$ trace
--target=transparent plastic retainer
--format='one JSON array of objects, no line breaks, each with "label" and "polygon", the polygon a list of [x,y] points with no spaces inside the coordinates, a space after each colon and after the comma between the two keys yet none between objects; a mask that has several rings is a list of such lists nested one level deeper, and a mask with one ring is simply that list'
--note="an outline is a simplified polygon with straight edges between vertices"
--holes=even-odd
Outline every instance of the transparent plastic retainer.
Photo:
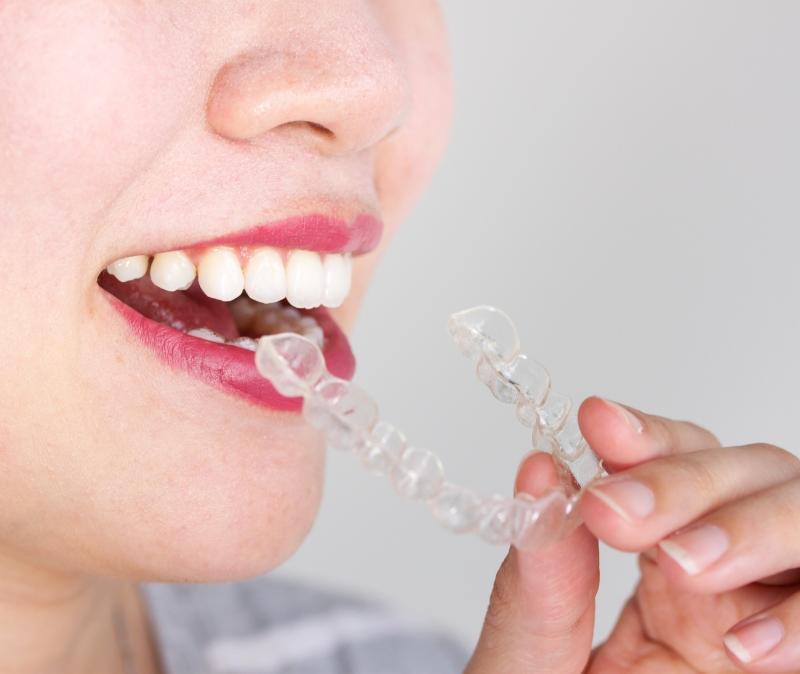
[{"label": "transparent plastic retainer", "polygon": [[459,350],[475,364],[477,376],[499,401],[515,406],[518,421],[532,430],[532,448],[550,453],[559,471],[560,484],[536,499],[522,492],[513,498],[499,495],[484,496],[445,480],[443,464],[435,453],[409,444],[401,431],[379,418],[378,407],[368,394],[351,382],[332,376],[326,369],[324,357],[317,344],[293,332],[260,337],[255,358],[258,371],[285,397],[303,397],[303,415],[309,424],[325,434],[329,446],[353,452],[371,473],[388,476],[399,495],[426,503],[436,521],[455,533],[475,532],[491,544],[513,545],[522,550],[539,550],[571,533],[580,523],[575,506],[586,484],[607,473],[581,434],[571,399],[551,389],[548,370],[520,352],[519,338],[514,324],[505,313],[491,306],[480,306],[451,315],[448,328]]}]

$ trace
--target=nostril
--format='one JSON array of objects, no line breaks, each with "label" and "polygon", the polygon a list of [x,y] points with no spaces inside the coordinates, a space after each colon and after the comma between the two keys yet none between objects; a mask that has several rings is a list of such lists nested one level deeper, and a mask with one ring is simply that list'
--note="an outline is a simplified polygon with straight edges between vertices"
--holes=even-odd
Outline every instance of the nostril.
[{"label": "nostril", "polygon": [[329,127],[316,122],[301,120],[285,122],[274,127],[269,135],[263,134],[259,137],[253,137],[249,142],[258,145],[269,142],[269,138],[277,136],[318,147],[318,148],[333,147],[339,143],[339,135]]},{"label": "nostril", "polygon": [[302,135],[307,135],[318,146],[332,146],[336,144],[339,139],[338,134],[329,127],[317,122],[307,121],[296,121],[284,126],[293,127]]},{"label": "nostril", "polygon": [[331,139],[335,138],[335,133],[327,127],[321,124],[310,121],[304,121],[300,122],[297,122],[297,124],[307,126],[311,130],[321,135]]}]

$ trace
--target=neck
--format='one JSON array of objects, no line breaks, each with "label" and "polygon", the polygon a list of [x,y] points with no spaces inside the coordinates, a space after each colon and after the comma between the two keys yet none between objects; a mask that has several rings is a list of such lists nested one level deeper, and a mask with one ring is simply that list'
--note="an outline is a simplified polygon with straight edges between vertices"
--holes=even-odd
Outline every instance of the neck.
[{"label": "neck", "polygon": [[12,560],[0,554],[0,674],[88,674],[153,674],[157,672],[156,657],[148,630],[146,611],[136,585],[129,582],[46,570]]}]

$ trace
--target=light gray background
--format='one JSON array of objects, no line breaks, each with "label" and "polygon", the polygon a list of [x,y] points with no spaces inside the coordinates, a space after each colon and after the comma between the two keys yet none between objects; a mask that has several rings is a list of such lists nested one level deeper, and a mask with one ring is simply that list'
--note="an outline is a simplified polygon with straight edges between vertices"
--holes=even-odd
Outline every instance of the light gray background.
[{"label": "light gray background", "polygon": [[[694,0],[574,2],[448,0],[444,7],[451,37],[457,92],[455,126],[447,156],[423,201],[397,237],[372,286],[354,340],[359,366],[358,381],[380,401],[384,417],[396,422],[416,442],[440,451],[451,477],[482,490],[510,491],[518,460],[528,449],[528,433],[514,422],[511,410],[493,402],[449,341],[444,325],[449,312],[480,303],[496,303],[516,318],[526,351],[549,367],[557,389],[580,398],[595,392],[664,415],[692,419],[713,429],[727,445],[766,440],[797,450],[800,370],[797,257],[800,215],[800,2],[759,0],[748,2]],[[382,480],[368,476],[350,455],[332,454],[325,503],[315,531],[282,573],[381,597],[416,615],[453,629],[471,644],[479,632],[493,577],[505,551],[439,530],[421,506],[404,502]],[[633,557],[603,551],[597,638],[606,636],[637,577]]]}]

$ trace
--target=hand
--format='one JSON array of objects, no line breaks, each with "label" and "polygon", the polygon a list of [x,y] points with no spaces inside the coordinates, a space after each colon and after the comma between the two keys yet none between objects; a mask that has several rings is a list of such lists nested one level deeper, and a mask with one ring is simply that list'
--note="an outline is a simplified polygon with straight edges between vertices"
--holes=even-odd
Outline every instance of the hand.
[{"label": "hand", "polygon": [[800,461],[789,452],[765,443],[723,448],[713,435],[696,425],[643,414],[592,397],[582,405],[580,421],[587,440],[614,470],[613,476],[592,487],[581,502],[581,512],[587,527],[600,539],[617,549],[640,552],[641,581],[608,641],[595,654],[590,672],[691,672],[714,673],[741,671],[764,673],[800,671],[800,475]]},{"label": "hand", "polygon": [[[586,438],[614,475],[586,492],[580,508],[586,523],[571,538],[537,556],[511,551],[500,570],[484,629],[467,674],[546,672],[557,674],[665,673],[800,672],[800,468],[800,461],[786,451],[764,443],[723,449],[711,433],[691,423],[665,419],[622,408],[598,398],[589,398],[580,409],[580,424]],[[641,580],[608,641],[590,654],[591,620],[584,612],[593,608],[596,555],[586,537],[589,531],[613,547],[640,553]],[[517,483],[538,486],[534,474],[548,457],[534,456],[522,463]]]},{"label": "hand", "polygon": [[[599,580],[598,546],[596,538],[582,525],[566,539],[536,554],[510,549],[497,574],[482,632],[465,674],[575,674],[583,671],[591,653],[594,622],[594,602]],[[527,456],[520,465],[514,491],[537,496],[559,483],[551,455],[539,452]]]}]

